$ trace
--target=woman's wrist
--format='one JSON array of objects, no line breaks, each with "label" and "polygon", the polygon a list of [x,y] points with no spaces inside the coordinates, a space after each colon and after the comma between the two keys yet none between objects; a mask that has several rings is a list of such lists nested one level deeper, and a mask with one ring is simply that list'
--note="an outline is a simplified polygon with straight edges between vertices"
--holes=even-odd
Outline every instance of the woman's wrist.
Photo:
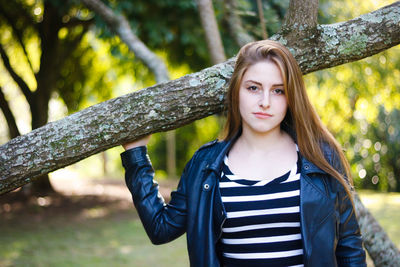
[{"label": "woman's wrist", "polygon": [[148,143],[151,136],[152,135],[149,135],[129,143],[122,144],[123,148],[126,150],[132,149],[137,147],[146,146]]}]

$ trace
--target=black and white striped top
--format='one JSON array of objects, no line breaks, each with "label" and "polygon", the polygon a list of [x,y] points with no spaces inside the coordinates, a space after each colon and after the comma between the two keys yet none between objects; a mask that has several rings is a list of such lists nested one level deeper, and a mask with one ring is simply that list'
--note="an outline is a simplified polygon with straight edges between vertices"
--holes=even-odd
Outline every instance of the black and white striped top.
[{"label": "black and white striped top", "polygon": [[234,175],[229,169],[227,156],[225,157],[220,182],[220,190],[223,204],[227,213],[227,218],[223,225],[220,246],[223,257],[223,266],[303,266],[303,251],[300,224],[300,170],[299,161],[284,175],[271,180],[250,180]]}]

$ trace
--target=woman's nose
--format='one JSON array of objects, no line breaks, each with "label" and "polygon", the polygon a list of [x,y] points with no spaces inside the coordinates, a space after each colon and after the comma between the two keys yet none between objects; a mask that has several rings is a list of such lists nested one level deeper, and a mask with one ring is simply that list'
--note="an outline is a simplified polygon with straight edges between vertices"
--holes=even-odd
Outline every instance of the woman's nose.
[{"label": "woman's nose", "polygon": [[270,97],[268,92],[261,94],[260,97],[259,102],[259,106],[263,108],[268,108],[270,105]]}]

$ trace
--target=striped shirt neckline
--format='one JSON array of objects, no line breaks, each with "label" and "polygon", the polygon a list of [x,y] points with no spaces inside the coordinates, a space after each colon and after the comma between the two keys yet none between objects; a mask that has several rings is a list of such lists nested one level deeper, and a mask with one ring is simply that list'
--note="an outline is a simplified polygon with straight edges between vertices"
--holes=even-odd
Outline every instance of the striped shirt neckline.
[{"label": "striped shirt neckline", "polygon": [[250,180],[236,176],[230,171],[227,156],[225,156],[219,185],[222,201],[227,214],[227,218],[222,227],[222,234],[219,244],[223,257],[223,266],[303,266],[303,254],[302,239],[300,227],[300,156],[295,164],[286,174],[269,180]]}]

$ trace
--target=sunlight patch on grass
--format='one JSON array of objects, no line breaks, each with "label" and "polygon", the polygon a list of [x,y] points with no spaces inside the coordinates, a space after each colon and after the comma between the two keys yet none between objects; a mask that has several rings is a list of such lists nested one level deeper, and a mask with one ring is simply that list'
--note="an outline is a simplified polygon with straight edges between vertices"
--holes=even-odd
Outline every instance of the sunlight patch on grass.
[{"label": "sunlight patch on grass", "polygon": [[185,236],[165,245],[157,246],[151,244],[140,221],[135,218],[114,219],[109,217],[100,218],[88,218],[82,221],[74,222],[64,222],[54,221],[50,217],[46,222],[20,226],[12,225],[6,225],[2,227],[2,234],[0,238],[0,266],[120,266],[147,266],[163,264],[163,266],[188,266]]}]

